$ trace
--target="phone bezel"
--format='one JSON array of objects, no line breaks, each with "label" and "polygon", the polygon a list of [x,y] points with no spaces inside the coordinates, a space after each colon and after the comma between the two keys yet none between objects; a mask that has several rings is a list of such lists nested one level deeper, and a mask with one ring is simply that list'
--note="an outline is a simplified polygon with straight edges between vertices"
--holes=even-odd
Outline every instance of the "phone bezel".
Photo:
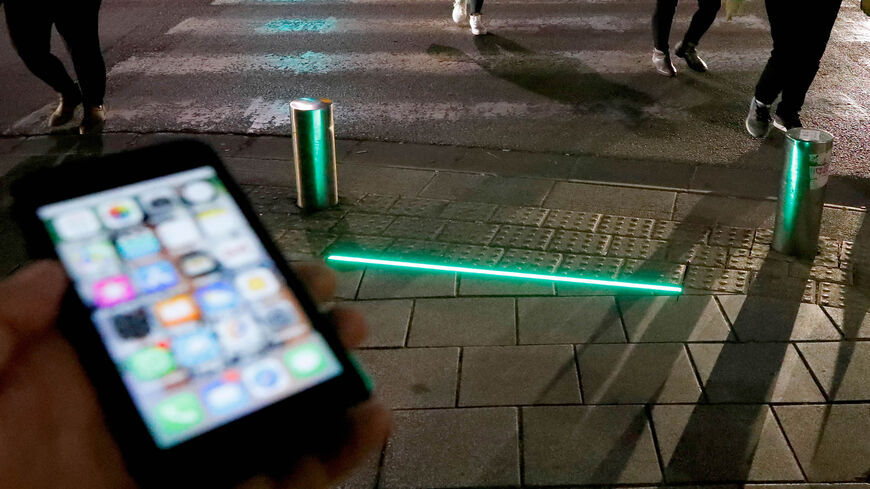
[{"label": "phone bezel", "polygon": [[[176,141],[101,157],[70,161],[57,167],[38,171],[21,179],[13,187],[13,214],[22,227],[30,255],[35,258],[58,258],[48,231],[35,212],[42,206],[204,166],[212,167],[238,206],[318,332],[323,336],[343,367],[343,372],[338,376],[166,449],[157,446],[90,318],[89,311],[72,287],[67,291],[62,310],[61,330],[74,346],[85,369],[95,386],[107,422],[123,454],[129,470],[140,483],[164,487],[188,484],[192,481],[228,486],[260,471],[276,471],[306,445],[310,449],[325,448],[343,435],[342,414],[346,408],[367,399],[369,392],[355,365],[347,355],[327,317],[319,312],[310,296],[291,270],[243,192],[215,152],[207,145],[193,141]],[[282,431],[299,444],[294,448],[273,438]],[[82,322],[89,324],[87,328],[69,327]],[[288,417],[297,421],[286,423]]]}]

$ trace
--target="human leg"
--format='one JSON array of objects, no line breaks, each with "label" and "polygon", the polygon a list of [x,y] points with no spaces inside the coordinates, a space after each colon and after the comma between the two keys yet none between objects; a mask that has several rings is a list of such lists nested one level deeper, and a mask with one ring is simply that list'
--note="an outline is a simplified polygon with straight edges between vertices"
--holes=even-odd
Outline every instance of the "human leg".
[{"label": "human leg", "polygon": [[106,71],[105,62],[101,52],[98,27],[100,0],[81,0],[74,2],[59,2],[67,6],[58,7],[59,11],[55,26],[66,44],[71,56],[81,89],[83,101],[86,105],[97,106],[102,105],[104,100],[106,81]]},{"label": "human leg", "polygon": [[669,39],[673,20],[677,4],[677,0],[657,0],[655,9],[652,18],[652,28],[654,47],[660,51],[665,53],[669,52]]}]

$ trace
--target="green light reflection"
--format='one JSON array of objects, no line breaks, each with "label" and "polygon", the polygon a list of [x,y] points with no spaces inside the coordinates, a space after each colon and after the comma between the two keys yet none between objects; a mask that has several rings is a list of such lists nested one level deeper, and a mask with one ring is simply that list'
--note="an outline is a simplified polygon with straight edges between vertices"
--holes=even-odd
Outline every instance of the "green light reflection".
[{"label": "green light reflection", "polygon": [[324,19],[276,19],[268,22],[257,29],[257,33],[263,33],[270,34],[288,32],[328,32],[334,30],[336,26],[336,19],[331,17]]}]

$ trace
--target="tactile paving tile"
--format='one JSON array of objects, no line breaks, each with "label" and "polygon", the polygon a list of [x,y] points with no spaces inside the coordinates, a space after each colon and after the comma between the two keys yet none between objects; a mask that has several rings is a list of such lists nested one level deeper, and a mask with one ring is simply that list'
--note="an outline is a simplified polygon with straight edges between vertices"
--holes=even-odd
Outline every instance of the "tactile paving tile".
[{"label": "tactile paving tile", "polygon": [[696,245],[689,247],[685,245],[677,245],[671,244],[668,250],[667,261],[679,263],[689,263],[696,266],[719,267],[725,267],[728,256],[728,249],[721,246]]},{"label": "tactile paving tile", "polygon": [[354,212],[350,212],[340,221],[333,228],[335,232],[340,233],[363,235],[381,235],[390,225],[396,217],[385,215]]},{"label": "tactile paving tile", "polygon": [[684,284],[686,288],[727,293],[746,293],[748,286],[751,272],[743,270],[736,270],[720,268],[702,267],[693,265],[688,267],[685,277]]},{"label": "tactile paving tile", "polygon": [[446,219],[470,221],[487,221],[492,217],[498,207],[496,204],[477,203],[469,202],[450,202],[442,211],[439,217]]},{"label": "tactile paving tile", "polygon": [[772,244],[774,232],[773,229],[765,228],[757,228],[755,231],[754,243],[767,244]]},{"label": "tactile paving tile", "polygon": [[654,283],[673,284],[682,284],[686,269],[686,265],[663,262],[631,259],[626,259],[617,277],[621,279],[634,280]]},{"label": "tactile paving tile", "polygon": [[604,255],[611,241],[612,236],[603,234],[573,231],[561,229],[556,231],[547,248],[550,251],[564,252],[577,254],[592,255]]},{"label": "tactile paving tile", "polygon": [[492,224],[480,222],[448,221],[437,238],[440,241],[469,244],[484,245],[488,244],[493,239],[497,232],[499,227],[497,224]]},{"label": "tactile paving tile", "polygon": [[840,247],[840,241],[838,240],[826,237],[819,237],[819,253],[815,258],[814,262],[818,265],[822,266],[835,268],[839,267]]},{"label": "tactile paving tile", "polygon": [[755,232],[755,230],[750,228],[743,228],[723,226],[717,226],[712,232],[709,238],[709,244],[714,245],[730,247],[751,248]]},{"label": "tactile paving tile", "polygon": [[335,241],[336,235],[303,231],[301,230],[289,230],[276,240],[276,244],[281,252],[289,259],[298,259],[304,257],[320,255],[323,251]]},{"label": "tactile paving tile", "polygon": [[357,208],[354,210],[363,210],[373,212],[385,212],[397,201],[399,197],[394,195],[388,195],[368,194],[353,205]]},{"label": "tactile paving tile", "polygon": [[653,227],[655,222],[654,219],[650,219],[613,215],[603,215],[594,231],[605,234],[610,234],[633,237],[650,238],[652,233]]},{"label": "tactile paving tile", "polygon": [[387,212],[391,214],[424,217],[437,217],[446,208],[448,201],[444,200],[413,198],[400,198],[391,206]]},{"label": "tactile paving tile", "polygon": [[502,206],[498,208],[490,220],[491,222],[527,226],[540,226],[547,215],[548,209],[533,207]]},{"label": "tactile paving tile", "polygon": [[507,249],[497,264],[497,268],[506,269],[512,271],[547,273],[552,273],[559,264],[562,258],[562,254],[548,252],[528,250]]},{"label": "tactile paving tile", "polygon": [[848,285],[852,285],[852,274],[850,270],[813,265],[809,270],[809,277],[820,282],[827,282]]},{"label": "tactile paving tile", "polygon": [[656,220],[651,235],[652,239],[663,240],[674,242],[706,244],[712,227],[699,224],[686,222],[662,220]]},{"label": "tactile paving tile", "polygon": [[491,267],[495,265],[504,253],[504,249],[500,248],[474,245],[457,244],[455,245],[449,245],[443,254],[442,258],[443,262],[450,265],[467,266],[480,266]]},{"label": "tactile paving tile", "polygon": [[391,258],[395,257],[399,258],[420,260],[429,263],[434,263],[439,262],[444,252],[448,247],[449,244],[423,240],[395,239],[392,244],[385,249],[385,255]]},{"label": "tactile paving tile", "polygon": [[870,291],[840,284],[836,284],[824,282],[819,282],[819,304],[825,306],[850,309],[859,313],[863,316],[870,308]]},{"label": "tactile paving tile", "polygon": [[618,258],[585,255],[567,254],[560,265],[558,271],[559,274],[564,275],[581,276],[591,278],[603,278],[612,279],[617,276],[625,260]]},{"label": "tactile paving tile", "polygon": [[733,255],[728,258],[727,263],[727,267],[732,269],[747,270],[752,270],[756,271],[761,270],[762,266],[764,265],[765,259],[761,257],[755,257],[748,254],[750,250],[740,249],[746,251],[746,256]]},{"label": "tactile paving tile", "polygon": [[333,228],[346,213],[344,209],[329,209],[310,214],[291,214],[287,224],[290,229],[302,229],[312,231],[318,231],[325,232]]},{"label": "tactile paving tile", "polygon": [[555,231],[553,229],[522,226],[502,225],[498,232],[492,241],[491,245],[500,247],[511,248],[522,248],[540,250],[544,250],[549,242]]},{"label": "tactile paving tile", "polygon": [[394,240],[393,238],[376,236],[348,235],[341,235],[328,247],[327,251],[331,253],[363,253],[382,252],[392,244]]},{"label": "tactile paving tile", "polygon": [[400,216],[384,231],[383,235],[401,238],[428,239],[432,239],[440,233],[446,222],[439,219],[408,217]]},{"label": "tactile paving tile", "polygon": [[653,240],[642,238],[636,238],[621,236],[615,236],[607,252],[608,256],[639,259],[647,259],[655,257],[662,261],[666,261],[668,241],[658,240]]},{"label": "tactile paving tile", "polygon": [[602,214],[567,210],[551,210],[543,224],[547,227],[565,229],[574,231],[589,232],[593,231],[598,224],[602,217]]}]

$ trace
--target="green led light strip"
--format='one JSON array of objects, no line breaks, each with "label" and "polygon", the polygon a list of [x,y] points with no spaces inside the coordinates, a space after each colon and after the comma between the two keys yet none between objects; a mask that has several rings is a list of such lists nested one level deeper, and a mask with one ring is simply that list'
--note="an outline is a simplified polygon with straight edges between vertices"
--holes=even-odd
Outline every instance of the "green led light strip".
[{"label": "green led light strip", "polygon": [[678,293],[682,293],[682,287],[678,286],[635,283],[610,280],[592,279],[555,275],[538,274],[456,266],[379,259],[340,255],[329,255],[326,260],[331,261],[370,264],[406,268],[432,270],[473,274],[541,280],[613,287],[660,291]]}]

